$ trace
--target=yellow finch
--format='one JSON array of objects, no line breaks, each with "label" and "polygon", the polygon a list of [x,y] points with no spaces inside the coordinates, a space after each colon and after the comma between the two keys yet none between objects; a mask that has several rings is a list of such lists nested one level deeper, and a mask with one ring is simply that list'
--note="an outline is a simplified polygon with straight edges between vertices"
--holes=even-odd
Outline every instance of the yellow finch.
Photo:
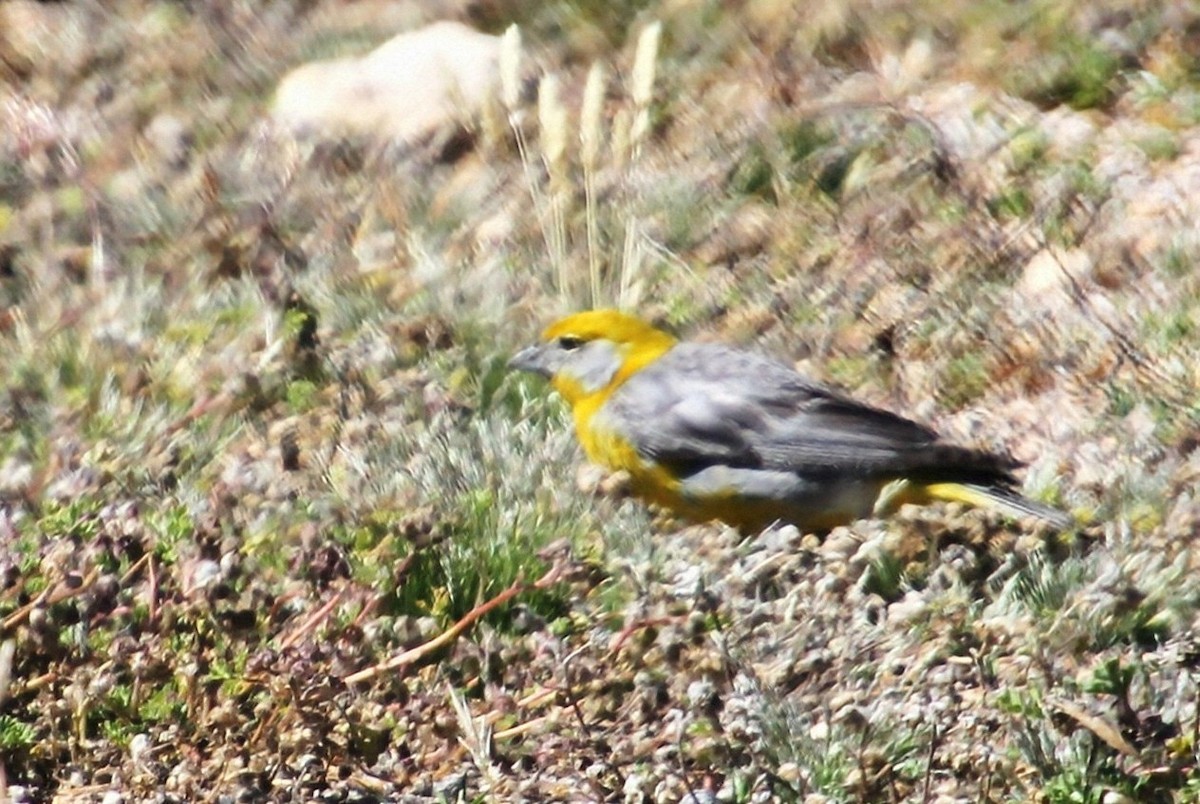
[{"label": "yellow finch", "polygon": [[509,366],[545,376],[571,407],[578,437],[589,459],[609,469],[627,471],[634,494],[695,521],[718,519],[740,528],[757,529],[780,520],[807,530],[824,530],[862,517],[887,515],[902,504],[952,501],[995,508],[1011,516],[1033,516],[1060,530],[1073,524],[1070,515],[1025,498],[1016,491],[1013,459],[946,443],[934,431],[895,414],[865,405],[805,378],[784,363],[759,354],[715,344],[685,343],[637,318],[611,309],[574,314],[547,327],[538,343],[514,355]]}]

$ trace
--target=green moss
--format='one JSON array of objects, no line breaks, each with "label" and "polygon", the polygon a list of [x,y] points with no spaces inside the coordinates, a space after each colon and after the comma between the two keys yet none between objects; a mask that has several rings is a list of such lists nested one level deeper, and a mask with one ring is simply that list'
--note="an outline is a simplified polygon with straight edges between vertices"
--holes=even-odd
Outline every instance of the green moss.
[{"label": "green moss", "polygon": [[137,718],[143,723],[151,724],[179,722],[185,718],[186,708],[183,691],[177,689],[174,683],[166,683],[154,688],[137,709]]},{"label": "green moss", "polygon": [[830,358],[825,364],[825,368],[829,375],[832,383],[843,388],[857,388],[870,378],[874,377],[876,373],[876,366],[873,357],[869,355],[841,355]]},{"label": "green moss", "polygon": [[1172,245],[1166,251],[1161,263],[1163,270],[1174,279],[1184,279],[1193,276],[1196,263],[1195,254],[1191,249],[1176,245]]},{"label": "green moss", "polygon": [[1018,68],[1014,78],[1010,79],[1011,87],[1017,94],[1045,108],[1066,104],[1077,110],[1082,110],[1108,106],[1115,98],[1120,60],[1094,39],[1071,32],[1060,32],[1051,43],[1052,51],[1048,56]]},{"label": "green moss", "polygon": [[870,562],[863,579],[862,584],[863,589],[866,593],[879,595],[884,601],[893,602],[900,599],[905,588],[906,580],[903,563],[900,559],[893,555],[885,552]]},{"label": "green moss", "polygon": [[0,716],[0,749],[6,752],[17,753],[23,752],[32,747],[36,739],[36,733],[32,725],[11,715],[4,714]]},{"label": "green moss", "polygon": [[51,538],[74,538],[84,542],[90,541],[97,533],[100,525],[99,510],[105,503],[99,499],[80,498],[65,503],[51,502],[46,504],[37,523],[37,529]]},{"label": "green moss", "polygon": [[988,201],[988,208],[992,214],[1001,219],[1021,219],[1028,218],[1034,211],[1033,200],[1026,188],[1019,186],[1014,186],[1008,188]]},{"label": "green moss", "polygon": [[941,387],[945,403],[952,408],[958,408],[966,406],[984,394],[991,384],[991,374],[985,355],[975,352],[955,356],[944,366]]},{"label": "green moss", "polygon": [[778,200],[775,187],[775,169],[764,145],[755,143],[735,165],[728,180],[728,189],[733,195],[757,197],[773,205]]},{"label": "green moss", "polygon": [[195,536],[195,524],[189,510],[180,504],[168,504],[162,508],[147,512],[146,523],[150,531],[156,535],[154,546],[155,555],[162,561],[168,564],[177,562],[177,550],[179,545]]},{"label": "green moss", "polygon": [[1013,171],[1018,174],[1026,173],[1045,166],[1049,142],[1045,133],[1038,128],[1029,128],[1015,135],[1010,142],[1008,151]]},{"label": "green moss", "polygon": [[304,379],[297,379],[287,383],[285,394],[287,404],[292,415],[306,412],[314,408],[319,397],[320,389],[314,382]]},{"label": "green moss", "polygon": [[1155,133],[1135,140],[1137,147],[1152,161],[1170,161],[1178,157],[1181,151],[1177,137],[1173,133],[1166,131]]}]

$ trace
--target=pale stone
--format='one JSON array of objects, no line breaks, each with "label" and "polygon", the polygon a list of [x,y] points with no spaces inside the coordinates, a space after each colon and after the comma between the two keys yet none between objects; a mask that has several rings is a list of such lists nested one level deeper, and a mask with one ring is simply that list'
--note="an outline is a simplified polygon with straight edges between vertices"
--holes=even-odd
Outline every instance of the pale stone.
[{"label": "pale stone", "polygon": [[1091,278],[1093,271],[1093,263],[1091,257],[1081,249],[1044,249],[1033,256],[1026,265],[1018,284],[1018,291],[1032,301],[1045,300],[1047,294],[1069,293],[1072,286]]},{"label": "pale stone", "polygon": [[485,35],[457,22],[438,22],[418,30],[398,35],[365,56],[315,62],[296,68],[279,83],[272,111],[275,121],[294,133],[324,137],[363,135],[394,143],[410,143],[477,114],[496,83],[499,37]]},{"label": "pale stone", "polygon": [[91,46],[89,20],[85,9],[75,4],[34,2],[34,0],[9,0],[0,4],[0,56],[4,62],[22,71],[40,72],[50,66],[56,70],[69,75],[77,74],[94,52]]},{"label": "pale stone", "polygon": [[1039,128],[1046,137],[1049,145],[1061,159],[1081,158],[1087,151],[1094,143],[1098,130],[1096,125],[1088,114],[1064,106],[1049,111],[1040,119]]},{"label": "pale stone", "polygon": [[187,126],[179,117],[168,113],[162,113],[153,118],[143,131],[143,135],[150,146],[161,160],[176,168],[185,166],[192,139]]}]

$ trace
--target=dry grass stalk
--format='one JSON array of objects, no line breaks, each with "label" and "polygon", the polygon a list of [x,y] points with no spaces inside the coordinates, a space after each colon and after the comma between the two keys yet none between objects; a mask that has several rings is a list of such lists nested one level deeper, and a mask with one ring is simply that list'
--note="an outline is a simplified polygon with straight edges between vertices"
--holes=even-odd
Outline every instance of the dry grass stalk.
[{"label": "dry grass stalk", "polygon": [[482,777],[482,790],[485,796],[497,795],[504,781],[502,772],[491,759],[494,742],[493,729],[486,717],[475,718],[472,714],[469,706],[462,694],[451,687],[448,691],[448,698],[454,711],[460,731],[459,742],[470,754]]},{"label": "dry grass stalk", "polygon": [[635,107],[635,111],[630,138],[635,155],[640,148],[650,128],[649,107],[652,99],[656,72],[656,63],[661,34],[661,22],[656,21],[643,29],[638,40],[631,82],[631,94]]},{"label": "dry grass stalk", "polygon": [[542,225],[550,257],[557,279],[557,289],[561,297],[570,298],[570,277],[567,271],[567,242],[564,207],[569,197],[568,171],[566,152],[568,126],[566,109],[561,100],[560,80],[552,73],[544,76],[539,84],[538,103],[540,142],[543,160],[549,177],[549,199]]},{"label": "dry grass stalk", "polygon": [[599,165],[599,155],[603,137],[602,128],[602,118],[607,76],[602,64],[596,62],[590,68],[585,87],[580,117],[580,154],[584,177],[585,208],[591,299],[591,306],[598,307],[601,303],[601,268],[598,223],[596,213],[596,175]]}]

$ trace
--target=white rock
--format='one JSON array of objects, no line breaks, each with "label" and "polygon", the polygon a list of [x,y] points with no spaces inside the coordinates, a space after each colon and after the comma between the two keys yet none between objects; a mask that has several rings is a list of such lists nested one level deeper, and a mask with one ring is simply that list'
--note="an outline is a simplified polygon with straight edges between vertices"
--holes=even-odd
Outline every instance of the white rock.
[{"label": "white rock", "polygon": [[185,164],[191,144],[191,135],[186,125],[180,118],[168,113],[160,113],[143,129],[143,135],[148,143],[161,159],[174,167],[181,167]]},{"label": "white rock", "polygon": [[187,587],[187,593],[194,593],[214,585],[221,577],[220,565],[215,561],[206,559],[198,561],[191,569],[190,582]]},{"label": "white rock", "polygon": [[147,752],[151,746],[149,737],[144,733],[138,733],[131,737],[128,748],[131,760],[136,763],[140,761],[147,756]]},{"label": "white rock", "polygon": [[365,56],[314,62],[297,68],[283,78],[277,90],[272,112],[275,122],[294,133],[331,138],[355,133],[397,143],[411,142],[477,113],[496,84],[499,38],[476,31],[460,23],[444,21],[398,35]]},{"label": "white rock", "polygon": [[81,71],[96,51],[88,35],[92,32],[88,12],[79,4],[53,4],[28,0],[8,0],[0,5],[0,46],[5,52],[6,60],[20,68],[43,73],[49,66],[61,73],[72,75]]},{"label": "white rock", "polygon": [[928,608],[928,603],[918,591],[907,592],[904,597],[889,606],[887,613],[888,623],[892,625],[903,625],[914,621],[925,614]]},{"label": "white rock", "polygon": [[1026,303],[1046,302],[1048,294],[1056,295],[1069,294],[1073,284],[1086,284],[1093,274],[1093,263],[1091,257],[1081,249],[1056,249],[1044,249],[1033,256],[1025,267],[1018,285],[1018,291],[1026,297]]},{"label": "white rock", "polygon": [[1082,156],[1093,143],[1097,134],[1097,126],[1087,114],[1064,106],[1047,112],[1039,122],[1039,127],[1046,136],[1050,146],[1060,158],[1068,159]]}]

